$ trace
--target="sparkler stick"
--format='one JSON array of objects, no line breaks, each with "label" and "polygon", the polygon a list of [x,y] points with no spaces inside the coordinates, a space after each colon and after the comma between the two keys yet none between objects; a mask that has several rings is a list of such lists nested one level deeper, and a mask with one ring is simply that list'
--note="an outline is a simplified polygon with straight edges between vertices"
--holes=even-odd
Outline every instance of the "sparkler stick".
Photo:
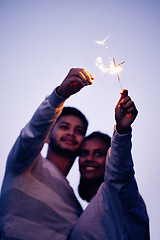
[{"label": "sparkler stick", "polygon": [[[100,70],[104,73],[108,72],[108,74],[116,74],[120,85],[121,91],[121,93],[120,91],[122,97],[126,97],[128,95],[128,91],[122,88],[122,85],[120,79],[119,74],[122,69],[120,66],[125,63],[125,61],[121,62],[122,63],[116,65],[115,59],[113,57],[113,63],[111,60],[110,64],[110,68],[108,68],[105,66],[101,57],[98,57],[96,60],[96,65],[99,69]],[[125,115],[128,117],[132,117],[130,116],[133,114],[129,113]]]},{"label": "sparkler stick", "polygon": [[[122,63],[116,65],[115,59],[113,57],[113,64],[110,60],[110,68],[108,68],[105,66],[101,57],[98,57],[96,60],[96,65],[99,69],[101,71],[104,73],[108,72],[108,74],[115,74],[117,75],[121,90],[123,89],[122,86],[120,79],[119,74],[122,69],[120,66],[125,63],[125,61],[121,62]],[[95,42],[100,45],[105,46],[105,48],[109,48],[105,45],[105,42],[109,39],[110,35],[110,33],[108,33],[104,40],[99,40]]]},{"label": "sparkler stick", "polygon": [[121,63],[117,65],[116,64],[115,59],[113,57],[113,61],[116,73],[117,73],[118,80],[119,80],[120,87],[122,90],[122,85],[120,80],[119,73],[117,67],[118,67],[126,62],[124,61]]},{"label": "sparkler stick", "polygon": [[121,90],[123,89],[122,86],[119,75],[120,71],[122,70],[121,65],[125,63],[125,61],[121,62],[121,63],[116,65],[115,59],[113,57],[113,61],[110,61],[110,66],[109,68],[105,66],[105,65],[101,57],[98,57],[96,60],[96,65],[99,69],[101,72],[111,74],[116,74],[120,85]]}]

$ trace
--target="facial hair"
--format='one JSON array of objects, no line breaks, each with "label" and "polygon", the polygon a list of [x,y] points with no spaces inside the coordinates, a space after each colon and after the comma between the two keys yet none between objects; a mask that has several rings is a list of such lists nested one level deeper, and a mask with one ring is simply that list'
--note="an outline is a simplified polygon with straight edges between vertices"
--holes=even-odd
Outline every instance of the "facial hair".
[{"label": "facial hair", "polygon": [[75,159],[77,156],[79,151],[78,150],[78,149],[74,151],[75,150],[71,150],[66,148],[61,147],[60,144],[57,143],[56,139],[52,136],[51,135],[50,140],[49,146],[51,150],[55,152],[59,155],[64,157],[69,158]]}]

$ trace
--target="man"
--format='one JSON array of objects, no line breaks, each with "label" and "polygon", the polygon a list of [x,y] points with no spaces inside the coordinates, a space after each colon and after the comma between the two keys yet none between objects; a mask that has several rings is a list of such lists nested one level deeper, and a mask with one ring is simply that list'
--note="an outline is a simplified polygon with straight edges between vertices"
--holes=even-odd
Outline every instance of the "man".
[{"label": "man", "polygon": [[[134,121],[138,112],[133,102],[128,95],[128,93],[125,89],[115,109],[116,124],[111,141],[111,147],[108,151],[107,155],[106,166],[104,181],[99,188],[96,195],[94,196],[89,204],[78,220],[71,234],[70,240],[89,240],[91,239],[98,240],[149,240],[149,222],[145,204],[139,193],[136,181],[134,175],[133,163],[131,153],[131,125]],[[85,170],[83,174],[87,174]]]},{"label": "man", "polygon": [[[1,192],[0,203],[0,228],[1,238],[6,240],[21,239],[35,240],[54,239],[66,240],[70,232],[82,211],[81,207],[78,202],[68,182],[65,177],[69,171],[75,159],[80,144],[84,137],[87,127],[87,121],[81,112],[75,109],[71,108],[64,109],[61,116],[63,104],[68,97],[76,93],[85,86],[92,84],[93,76],[85,70],[77,68],[78,69],[71,69],[68,75],[59,87],[54,90],[50,96],[46,98],[37,110],[28,124],[22,130],[9,155],[7,161],[6,170]],[[49,136],[49,143],[50,141],[47,155],[47,159],[43,158],[40,153],[44,144]]]}]

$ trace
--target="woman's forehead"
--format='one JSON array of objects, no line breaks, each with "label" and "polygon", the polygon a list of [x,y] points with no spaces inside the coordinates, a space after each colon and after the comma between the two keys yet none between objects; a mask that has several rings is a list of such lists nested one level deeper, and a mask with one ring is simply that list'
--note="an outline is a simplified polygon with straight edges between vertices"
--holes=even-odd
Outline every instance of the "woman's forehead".
[{"label": "woman's forehead", "polygon": [[82,149],[83,148],[87,148],[85,149],[89,148],[93,148],[91,149],[96,148],[105,148],[106,150],[106,145],[107,145],[105,141],[100,138],[96,137],[96,138],[83,140],[85,141],[82,143],[80,148]]}]

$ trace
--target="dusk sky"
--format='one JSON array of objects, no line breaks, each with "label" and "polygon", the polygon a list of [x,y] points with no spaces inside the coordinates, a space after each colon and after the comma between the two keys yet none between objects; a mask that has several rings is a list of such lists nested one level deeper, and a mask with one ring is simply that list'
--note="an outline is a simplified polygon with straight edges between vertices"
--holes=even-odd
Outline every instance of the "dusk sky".
[{"label": "dusk sky", "polygon": [[[96,65],[96,59],[100,56],[105,67],[109,68],[110,60],[115,59],[117,64],[124,61],[120,75],[122,88],[126,88],[138,109],[139,114],[133,125],[132,151],[135,173],[140,192],[146,203],[150,221],[151,240],[160,240],[160,229],[159,225],[160,211],[160,143],[159,137],[160,131],[160,66],[160,0],[154,0],[80,0],[0,0],[0,106],[1,118],[0,131],[1,135],[0,142],[1,161],[0,174],[0,187],[2,183],[5,169],[6,160],[10,150],[21,130],[30,119],[36,109],[48,94],[61,83],[71,68],[83,68],[90,72],[95,78],[93,85],[83,89],[77,94],[71,97],[66,101],[65,106],[74,106],[81,110],[86,116],[89,122],[88,134],[96,130],[112,135],[115,122],[114,115],[114,108],[120,96],[120,86],[117,76],[102,72]],[[79,178],[78,162],[76,161],[73,168],[69,174],[68,179],[78,198],[77,189]],[[104,45],[96,43],[106,39]],[[43,151],[44,157],[46,153],[46,146]],[[85,203],[81,201],[84,207]]]}]

